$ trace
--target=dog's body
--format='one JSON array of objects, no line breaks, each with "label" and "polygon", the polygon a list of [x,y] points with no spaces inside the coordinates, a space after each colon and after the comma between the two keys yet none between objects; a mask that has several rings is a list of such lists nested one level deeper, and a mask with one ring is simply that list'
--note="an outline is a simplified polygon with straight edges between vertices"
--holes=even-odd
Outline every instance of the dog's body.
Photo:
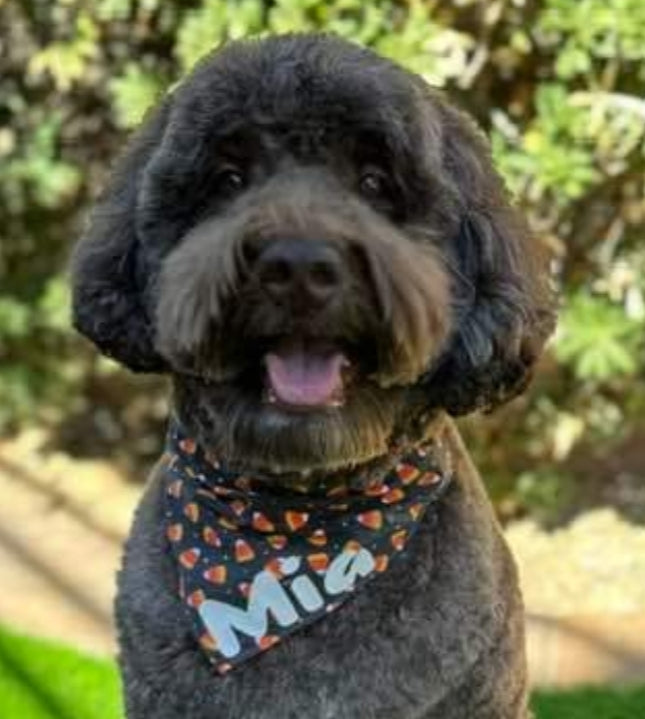
[{"label": "dog's body", "polygon": [[176,594],[174,568],[167,555],[163,530],[163,500],[159,472],[152,476],[134,523],[120,580],[117,614],[122,650],[121,659],[129,719],[211,719],[218,716],[228,719],[388,719],[523,719],[527,716],[522,605],[517,584],[516,570],[478,476],[450,419],[441,430],[455,460],[455,483],[441,505],[437,527],[423,526],[411,545],[409,561],[381,577],[329,619],[318,622],[224,678],[216,677],[203,659],[191,635],[186,609]]},{"label": "dog's body", "polygon": [[450,719],[522,719],[527,716],[521,604],[514,567],[479,479],[448,416],[497,405],[521,391],[553,323],[552,302],[534,243],[509,205],[482,140],[468,122],[414,76],[364,50],[326,36],[291,36],[230,45],[202,64],[147,123],[120,166],[75,257],[75,322],[102,350],[137,371],[168,372],[174,380],[174,410],[196,446],[261,483],[268,493],[335,485],[351,468],[352,484],[343,490],[363,496],[395,466],[403,451],[430,439],[446,446],[455,470],[452,484],[433,512],[422,519],[404,555],[336,610],[220,677],[215,675],[195,637],[170,548],[164,486],[169,459],[162,460],[147,489],[128,544],[117,608],[128,719],[415,717]]}]

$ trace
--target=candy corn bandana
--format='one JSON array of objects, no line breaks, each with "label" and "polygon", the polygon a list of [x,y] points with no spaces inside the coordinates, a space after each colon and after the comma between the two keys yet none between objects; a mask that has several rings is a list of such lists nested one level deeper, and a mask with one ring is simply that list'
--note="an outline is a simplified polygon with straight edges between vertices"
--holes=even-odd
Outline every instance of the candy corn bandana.
[{"label": "candy corn bandana", "polygon": [[168,434],[165,469],[166,497],[165,529],[170,552],[177,565],[180,597],[191,608],[195,632],[200,646],[219,673],[224,673],[284,639],[287,635],[330,614],[371,579],[386,571],[393,562],[400,561],[427,508],[443,494],[451,479],[439,470],[432,443],[417,446],[401,457],[390,472],[361,490],[351,489],[352,481],[338,483],[330,490],[284,491],[231,470],[204,451],[173,420]]}]

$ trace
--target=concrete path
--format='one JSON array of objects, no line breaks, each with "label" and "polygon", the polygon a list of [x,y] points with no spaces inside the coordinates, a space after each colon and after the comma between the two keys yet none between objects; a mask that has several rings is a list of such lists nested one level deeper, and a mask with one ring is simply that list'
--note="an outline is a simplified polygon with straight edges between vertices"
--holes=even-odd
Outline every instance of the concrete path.
[{"label": "concrete path", "polygon": [[119,565],[123,541],[140,488],[128,485],[108,464],[93,462],[73,462],[61,455],[42,455],[37,451],[39,436],[27,436],[16,442],[0,442],[0,623],[17,631],[64,641],[92,653],[115,654],[112,612],[116,572]]}]

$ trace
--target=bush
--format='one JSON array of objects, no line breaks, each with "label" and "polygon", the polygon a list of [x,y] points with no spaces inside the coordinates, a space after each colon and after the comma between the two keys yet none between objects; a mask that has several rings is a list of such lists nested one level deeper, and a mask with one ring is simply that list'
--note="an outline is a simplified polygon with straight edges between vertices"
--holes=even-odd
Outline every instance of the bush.
[{"label": "bush", "polygon": [[[582,487],[585,479],[572,471],[576,455],[606,456],[623,439],[638,430],[645,405],[645,356],[645,185],[645,4],[638,0],[546,0],[542,2],[458,0],[430,3],[419,0],[197,0],[186,2],[151,0],[56,0],[5,0],[0,3],[0,29],[5,59],[0,107],[0,218],[2,223],[0,253],[0,426],[8,430],[37,419],[55,426],[80,412],[96,412],[96,387],[109,396],[116,423],[123,422],[130,391],[115,397],[108,388],[123,386],[123,374],[98,359],[68,328],[65,263],[71,242],[79,234],[83,213],[105,178],[111,159],[148,107],[207,51],[226,40],[269,32],[325,29],[377,49],[442,87],[475,116],[490,135],[498,165],[537,235],[553,252],[555,272],[563,291],[562,322],[535,389],[486,423],[464,423],[501,506],[512,512],[534,505],[561,506],[548,485]],[[535,488],[548,476],[544,491]]]}]

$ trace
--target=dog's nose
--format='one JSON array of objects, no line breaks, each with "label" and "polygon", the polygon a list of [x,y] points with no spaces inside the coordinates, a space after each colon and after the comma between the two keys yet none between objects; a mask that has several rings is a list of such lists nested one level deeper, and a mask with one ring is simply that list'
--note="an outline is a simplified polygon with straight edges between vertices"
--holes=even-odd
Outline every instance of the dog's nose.
[{"label": "dog's nose", "polygon": [[257,259],[256,270],[261,286],[274,300],[283,300],[289,297],[298,300],[299,298],[322,305],[329,301],[342,285],[342,266],[340,254],[335,247],[321,241],[310,240],[282,239],[272,243],[263,250]]}]

